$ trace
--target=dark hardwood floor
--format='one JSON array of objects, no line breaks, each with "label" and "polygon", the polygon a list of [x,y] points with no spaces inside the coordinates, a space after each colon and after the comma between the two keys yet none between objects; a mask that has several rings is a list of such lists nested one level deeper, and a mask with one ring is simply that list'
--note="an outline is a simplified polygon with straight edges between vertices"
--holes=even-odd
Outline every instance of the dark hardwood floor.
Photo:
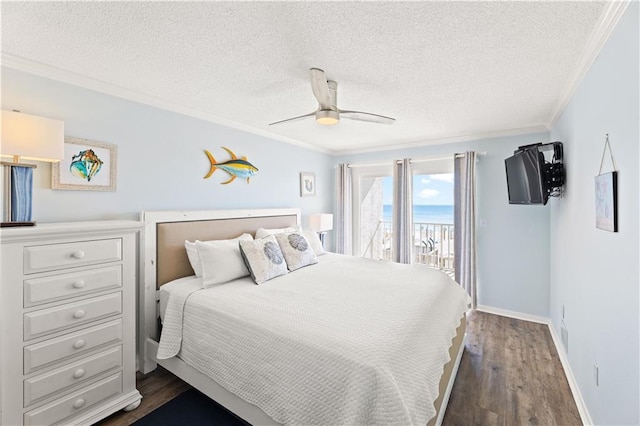
[{"label": "dark hardwood floor", "polygon": [[479,312],[473,312],[468,317],[468,333],[465,349],[443,423],[446,425],[583,425],[581,420],[549,330],[546,325]]},{"label": "dark hardwood floor", "polygon": [[[445,416],[443,425],[582,425],[580,417],[550,334],[546,325],[508,318],[480,312],[472,312],[468,315],[467,342]],[[143,395],[142,403],[137,409],[126,413],[121,411],[100,422],[100,426],[128,425],[188,389],[188,385],[164,369],[159,368],[151,374],[138,376],[138,389]]]}]

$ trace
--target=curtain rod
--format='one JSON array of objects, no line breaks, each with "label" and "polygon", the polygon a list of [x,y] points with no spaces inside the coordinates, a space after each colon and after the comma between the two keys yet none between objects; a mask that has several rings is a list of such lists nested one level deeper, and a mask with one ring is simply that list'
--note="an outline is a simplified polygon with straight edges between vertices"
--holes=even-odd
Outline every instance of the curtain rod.
[{"label": "curtain rod", "polygon": [[[393,162],[387,162],[383,163],[378,163],[356,164],[349,164],[348,167],[351,168],[366,167],[387,166],[391,166]],[[437,157],[418,159],[411,159],[410,162],[413,163],[417,163],[434,161],[438,161],[447,160],[452,158],[450,155],[445,157]],[[465,152],[459,154],[455,154],[455,158],[462,158],[466,156]],[[476,157],[484,156],[488,153],[485,152],[476,152]],[[398,160],[397,163],[400,163],[400,160]]]}]

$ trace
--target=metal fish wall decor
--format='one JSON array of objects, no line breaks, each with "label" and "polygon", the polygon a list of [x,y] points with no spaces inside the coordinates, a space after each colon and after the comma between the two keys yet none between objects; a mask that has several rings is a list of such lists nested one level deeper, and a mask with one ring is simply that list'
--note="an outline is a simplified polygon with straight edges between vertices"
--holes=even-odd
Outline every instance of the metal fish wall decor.
[{"label": "metal fish wall decor", "polygon": [[89,182],[100,170],[104,162],[95,154],[93,150],[89,149],[81,151],[77,154],[72,156],[70,167],[70,173],[79,178],[85,179]]},{"label": "metal fish wall decor", "polygon": [[248,161],[246,157],[238,158],[235,153],[225,147],[221,147],[231,155],[231,159],[224,162],[217,162],[211,153],[207,150],[204,150],[211,164],[209,172],[204,176],[204,180],[210,177],[219,168],[227,173],[232,177],[221,184],[229,184],[238,177],[247,179],[247,183],[249,183],[250,178],[258,172],[258,169]]}]

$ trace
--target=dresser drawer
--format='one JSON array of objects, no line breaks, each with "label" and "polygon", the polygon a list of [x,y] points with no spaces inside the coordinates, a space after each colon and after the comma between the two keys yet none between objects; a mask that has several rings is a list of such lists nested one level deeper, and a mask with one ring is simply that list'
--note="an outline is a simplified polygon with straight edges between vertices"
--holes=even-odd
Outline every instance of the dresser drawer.
[{"label": "dresser drawer", "polygon": [[89,407],[106,399],[112,396],[122,392],[122,372],[99,381],[71,394],[24,414],[24,425],[49,425],[60,422],[68,417],[79,414]]},{"label": "dresser drawer", "polygon": [[36,311],[24,314],[24,341],[28,340],[43,334],[79,325],[101,318],[122,313],[122,296],[120,291],[115,293],[88,299],[51,308]]},{"label": "dresser drawer", "polygon": [[113,266],[52,276],[50,277],[29,279],[24,281],[24,306],[28,307],[48,302],[77,296],[101,290],[120,287],[122,286],[122,265]]},{"label": "dresser drawer", "polygon": [[25,347],[24,350],[24,375],[44,366],[71,356],[79,355],[99,346],[111,343],[120,342],[122,339],[122,320],[118,319],[73,333]]},{"label": "dresser drawer", "polygon": [[26,407],[38,400],[48,396],[54,392],[80,383],[107,371],[111,369],[122,365],[122,346],[118,346],[51,371],[39,375],[30,379],[24,380],[24,406]]},{"label": "dresser drawer", "polygon": [[70,267],[102,263],[114,261],[118,261],[122,259],[122,240],[118,238],[116,239],[111,239],[77,242],[71,243],[31,246],[24,248],[24,273],[27,274]]}]

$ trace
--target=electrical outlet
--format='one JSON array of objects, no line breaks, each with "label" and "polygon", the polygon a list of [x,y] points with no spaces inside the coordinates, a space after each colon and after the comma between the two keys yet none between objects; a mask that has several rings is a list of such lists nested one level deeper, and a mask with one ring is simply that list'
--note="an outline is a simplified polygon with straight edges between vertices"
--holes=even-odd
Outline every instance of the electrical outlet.
[{"label": "electrical outlet", "polygon": [[482,218],[479,218],[478,222],[479,228],[486,228],[487,224],[486,219]]},{"label": "electrical outlet", "polygon": [[599,386],[599,367],[597,363],[594,363],[593,369],[594,381],[596,386]]}]

